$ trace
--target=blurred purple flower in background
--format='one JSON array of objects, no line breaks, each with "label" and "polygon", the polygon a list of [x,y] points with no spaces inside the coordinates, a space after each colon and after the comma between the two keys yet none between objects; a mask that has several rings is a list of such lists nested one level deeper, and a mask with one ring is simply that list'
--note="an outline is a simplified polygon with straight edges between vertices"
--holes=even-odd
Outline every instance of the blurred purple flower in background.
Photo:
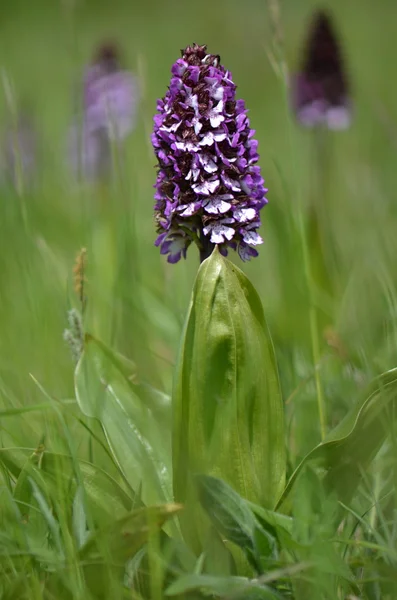
[{"label": "blurred purple flower in background", "polygon": [[305,50],[303,63],[300,74],[296,75],[292,83],[292,103],[298,119],[305,126],[310,127],[322,125],[330,129],[346,129],[351,123],[351,106],[347,81],[341,49],[331,19],[327,13],[320,11],[314,17],[310,28]]},{"label": "blurred purple flower in background", "polygon": [[95,179],[109,173],[112,163],[112,147],[114,143],[119,151],[121,143],[134,128],[136,121],[136,113],[139,96],[137,79],[129,72],[121,69],[118,48],[113,44],[104,44],[99,47],[92,64],[86,71],[83,78],[83,102],[81,119],[76,119],[70,132],[69,143],[70,158],[75,172],[80,171],[86,177]]},{"label": "blurred purple flower in background", "polygon": [[172,76],[169,88],[164,98],[158,101],[152,141],[158,164],[155,212],[158,234],[156,242],[162,254],[168,254],[168,262],[174,263],[186,256],[187,249],[193,240],[199,246],[201,260],[207,258],[216,244],[225,256],[229,247],[237,251],[244,261],[258,254],[256,248],[263,241],[257,230],[260,225],[259,212],[266,203],[264,182],[257,164],[259,156],[257,152],[258,143],[253,137],[255,132],[251,129],[244,101],[235,99],[236,87],[229,72],[221,65],[219,56],[208,54],[206,46],[194,45],[186,48],[171,69]]}]

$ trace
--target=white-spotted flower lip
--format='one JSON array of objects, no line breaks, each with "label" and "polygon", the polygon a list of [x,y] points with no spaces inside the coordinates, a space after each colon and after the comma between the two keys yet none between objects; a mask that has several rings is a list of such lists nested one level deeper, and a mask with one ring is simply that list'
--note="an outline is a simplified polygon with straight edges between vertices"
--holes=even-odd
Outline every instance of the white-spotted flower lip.
[{"label": "white-spotted flower lip", "polygon": [[206,195],[214,193],[220,186],[220,181],[216,178],[205,180],[200,183],[193,184],[192,189],[198,194]]},{"label": "white-spotted flower lip", "polygon": [[204,134],[199,142],[200,146],[212,146],[215,142],[219,142],[223,141],[227,139],[227,133],[223,130],[220,129],[212,131],[208,131]]},{"label": "white-spotted flower lip", "polygon": [[234,229],[228,225],[234,223],[233,219],[226,218],[218,221],[212,222],[205,227],[203,231],[205,235],[210,235],[210,239],[213,244],[221,244],[226,241],[231,241],[234,236]]},{"label": "white-spotted flower lip", "polygon": [[238,207],[233,211],[233,215],[236,221],[240,223],[245,223],[254,220],[256,217],[256,210],[253,208],[242,208]]},{"label": "white-spotted flower lip", "polygon": [[226,213],[230,210],[231,206],[230,200],[233,200],[233,194],[222,194],[224,195],[212,196],[204,199],[203,202],[204,209],[207,213],[212,214],[222,214]]}]

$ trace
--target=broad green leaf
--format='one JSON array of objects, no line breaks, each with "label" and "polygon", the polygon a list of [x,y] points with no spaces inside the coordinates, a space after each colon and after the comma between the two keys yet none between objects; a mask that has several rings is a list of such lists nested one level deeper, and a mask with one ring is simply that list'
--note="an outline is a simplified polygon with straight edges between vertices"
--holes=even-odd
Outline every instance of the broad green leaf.
[{"label": "broad green leaf", "polygon": [[172,497],[171,470],[171,432],[166,426],[166,420],[161,421],[155,418],[156,410],[138,394],[139,390],[126,375],[125,368],[102,343],[87,335],[84,352],[76,368],[75,377],[76,398],[82,412],[89,417],[98,419],[101,423],[114,458],[132,488],[138,490],[142,486],[142,499],[145,504],[150,504],[169,501]]},{"label": "broad green leaf", "polygon": [[219,532],[231,541],[242,547],[253,547],[255,529],[258,524],[253,513],[248,507],[243,499],[228,485],[221,480],[210,476],[201,475],[196,478],[199,490],[199,497],[203,507]]},{"label": "broad green leaf", "polygon": [[337,493],[338,498],[344,502],[349,502],[358,486],[365,471],[386,438],[389,430],[390,418],[396,418],[397,394],[397,368],[380,375],[372,384],[367,396],[354,407],[339,424],[327,436],[324,441],[307,454],[295,470],[278,502],[277,507],[284,505],[296,480],[305,464],[311,461],[318,461],[325,469],[324,484]]},{"label": "broad green leaf", "polygon": [[201,264],[195,284],[180,349],[173,396],[174,421],[173,442],[174,489],[176,500],[184,502],[189,496],[189,481],[192,474],[203,473],[224,479],[243,497],[272,509],[284,486],[285,466],[284,415],[273,348],[260,300],[253,286],[242,272],[215,249],[211,256]]},{"label": "broad green leaf", "polygon": [[109,360],[114,363],[117,368],[132,385],[132,388],[135,392],[147,405],[149,409],[153,410],[155,418],[160,417],[163,424],[165,418],[169,422],[171,414],[171,398],[167,395],[146,382],[140,382],[138,374],[136,364],[132,361],[120,353],[115,352],[98,339],[88,334],[86,336],[86,344],[90,341],[95,343]]}]

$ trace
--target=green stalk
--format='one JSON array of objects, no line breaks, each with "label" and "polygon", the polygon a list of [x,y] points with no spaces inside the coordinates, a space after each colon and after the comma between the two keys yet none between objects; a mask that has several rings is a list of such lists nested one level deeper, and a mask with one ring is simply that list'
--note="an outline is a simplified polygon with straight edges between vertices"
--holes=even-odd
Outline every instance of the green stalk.
[{"label": "green stalk", "polygon": [[[317,400],[321,437],[323,440],[326,434],[326,409],[322,382],[318,366],[320,362],[321,355],[320,351],[318,317],[315,302],[315,290],[312,267],[308,245],[304,220],[302,210],[298,210],[298,226],[302,250],[303,262],[303,271],[307,287],[309,299],[309,316],[310,336],[311,342]],[[287,117],[287,132],[290,148],[291,164],[293,172],[293,179],[296,183],[299,180],[298,171],[294,158],[294,146],[292,138],[291,112],[289,99],[287,82],[288,74],[287,67],[280,48],[279,49],[279,75],[283,85],[284,99]],[[299,200],[299,188],[297,192]]]},{"label": "green stalk", "polygon": [[304,272],[309,294],[309,316],[310,332],[314,370],[314,375],[317,399],[321,437],[322,441],[325,437],[326,433],[326,409],[322,383],[319,368],[321,357],[319,339],[318,317],[314,299],[314,290],[310,257],[307,241],[305,227],[302,212],[301,210],[298,215],[300,236],[302,247]]}]

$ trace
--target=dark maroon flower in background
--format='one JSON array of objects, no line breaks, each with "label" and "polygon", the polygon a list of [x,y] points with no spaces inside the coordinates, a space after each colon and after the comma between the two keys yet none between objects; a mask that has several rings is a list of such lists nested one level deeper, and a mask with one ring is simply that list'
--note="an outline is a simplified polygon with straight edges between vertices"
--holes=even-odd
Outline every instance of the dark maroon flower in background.
[{"label": "dark maroon flower in background", "polygon": [[121,65],[119,48],[112,43],[105,43],[100,46],[94,56],[93,63],[86,69],[83,79],[83,95],[82,118],[74,124],[70,133],[69,145],[71,160],[75,170],[79,169],[88,177],[99,177],[108,171],[112,161],[111,150],[112,144],[120,144],[134,128],[136,120],[136,112],[139,95],[137,80],[130,72],[123,69]]},{"label": "dark maroon flower in background", "polygon": [[333,26],[332,19],[327,13],[320,11],[314,17],[310,28],[305,50],[303,64],[300,72],[294,79],[293,83],[292,98],[294,109],[300,122],[307,127],[322,125],[330,129],[344,129],[349,126],[351,119],[351,110],[349,92],[341,48]]},{"label": "dark maroon flower in background", "polygon": [[229,248],[236,250],[244,261],[258,254],[255,247],[263,241],[257,231],[260,225],[259,211],[266,203],[264,182],[257,164],[259,156],[257,152],[258,143],[253,137],[255,132],[251,129],[244,101],[235,99],[236,87],[229,72],[221,65],[219,56],[208,54],[206,46],[194,45],[186,48],[171,69],[172,76],[169,88],[164,98],[158,101],[152,141],[158,164],[155,212],[158,234],[156,245],[160,246],[161,254],[168,254],[168,262],[174,263],[186,256],[187,249],[193,240],[199,247],[202,260],[210,254],[216,244],[224,255]]}]

